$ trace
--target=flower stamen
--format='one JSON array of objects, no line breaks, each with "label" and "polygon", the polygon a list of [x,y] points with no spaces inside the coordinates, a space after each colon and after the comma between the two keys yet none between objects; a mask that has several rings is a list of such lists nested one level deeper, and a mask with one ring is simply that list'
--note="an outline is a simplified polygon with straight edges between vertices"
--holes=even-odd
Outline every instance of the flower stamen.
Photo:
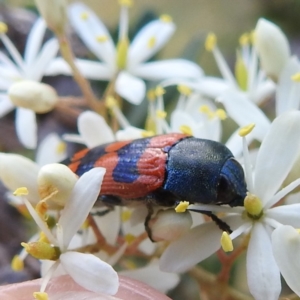
[{"label": "flower stamen", "polygon": [[248,192],[246,197],[245,198],[244,202],[244,206],[246,210],[249,217],[256,220],[261,218],[263,214],[263,205],[260,199],[255,195]]},{"label": "flower stamen", "polygon": [[220,242],[223,250],[225,252],[230,252],[234,250],[233,245],[232,240],[229,234],[225,231],[223,231]]},{"label": "flower stamen", "polygon": [[187,209],[190,203],[187,201],[182,201],[175,207],[175,211],[178,213],[184,213]]}]

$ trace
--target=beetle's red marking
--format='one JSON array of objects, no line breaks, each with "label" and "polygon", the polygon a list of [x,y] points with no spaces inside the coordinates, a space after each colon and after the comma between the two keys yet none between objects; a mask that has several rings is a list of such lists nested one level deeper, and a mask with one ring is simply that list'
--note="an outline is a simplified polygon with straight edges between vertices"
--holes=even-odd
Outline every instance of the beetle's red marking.
[{"label": "beetle's red marking", "polygon": [[81,160],[89,151],[89,149],[87,148],[85,149],[84,149],[74,154],[73,158],[72,156],[72,160],[71,162],[68,166],[72,171],[76,173],[77,170],[79,165],[80,165],[81,161]]},{"label": "beetle's red marking", "polygon": [[173,134],[155,136],[151,138],[150,143],[148,146],[148,148],[159,148],[163,149],[165,147],[172,146],[176,143],[180,141],[182,139],[187,137],[187,135],[179,133],[171,133]]},{"label": "beetle's red marking", "polygon": [[115,152],[117,151],[128,144],[129,144],[133,141],[121,141],[119,142],[115,142],[110,144],[106,146],[105,151],[108,152]]}]

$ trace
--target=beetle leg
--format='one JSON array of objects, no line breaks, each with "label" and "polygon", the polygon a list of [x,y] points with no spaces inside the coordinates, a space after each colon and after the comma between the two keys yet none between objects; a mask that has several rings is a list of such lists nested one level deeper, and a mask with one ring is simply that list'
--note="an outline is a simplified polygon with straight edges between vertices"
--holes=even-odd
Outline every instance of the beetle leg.
[{"label": "beetle leg", "polygon": [[152,242],[156,242],[152,239],[152,232],[150,227],[149,226],[149,221],[150,221],[154,211],[153,208],[152,204],[151,203],[147,203],[146,205],[148,210],[148,214],[147,215],[144,223],[146,232],[147,232],[149,238]]}]

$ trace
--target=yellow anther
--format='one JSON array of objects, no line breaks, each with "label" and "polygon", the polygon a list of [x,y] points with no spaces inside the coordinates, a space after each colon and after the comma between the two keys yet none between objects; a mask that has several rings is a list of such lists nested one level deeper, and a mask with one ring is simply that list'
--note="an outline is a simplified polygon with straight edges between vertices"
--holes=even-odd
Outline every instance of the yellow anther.
[{"label": "yellow anther", "polygon": [[54,247],[47,243],[39,241],[35,242],[25,243],[21,243],[21,244],[30,255],[38,259],[56,260],[59,258],[60,254],[60,250],[58,247]]},{"label": "yellow anther", "polygon": [[156,45],[156,36],[155,38],[154,36],[150,38],[147,43],[147,47],[151,49],[152,48]]},{"label": "yellow anther", "polygon": [[47,293],[45,292],[34,292],[33,295],[35,299],[40,300],[48,300],[49,298]]},{"label": "yellow anther", "polygon": [[149,89],[147,93],[147,97],[149,101],[154,101],[156,98],[155,90],[153,89]]},{"label": "yellow anther", "polygon": [[135,236],[131,234],[127,234],[126,236],[125,234],[125,241],[129,244],[130,244],[137,238]]},{"label": "yellow anther", "polygon": [[105,104],[107,108],[112,109],[116,107],[118,107],[118,105],[117,101],[114,97],[110,96],[108,96],[105,101]]},{"label": "yellow anther", "polygon": [[127,37],[125,37],[118,41],[117,48],[116,63],[119,69],[121,70],[126,68],[127,60],[127,56],[129,44],[129,41]]},{"label": "yellow anther", "polygon": [[156,116],[161,119],[165,119],[167,115],[167,113],[166,112],[161,110],[157,110],[156,112]]},{"label": "yellow anther", "polygon": [[206,39],[205,44],[205,49],[210,52],[214,49],[217,43],[217,38],[215,34],[213,33],[209,33]]},{"label": "yellow anther", "polygon": [[4,22],[0,22],[0,34],[4,34],[8,31],[8,27]]},{"label": "yellow anther", "polygon": [[80,14],[80,18],[85,21],[89,18],[89,16],[88,12],[83,12]]},{"label": "yellow anther", "polygon": [[250,133],[254,129],[255,125],[256,124],[252,123],[243,127],[239,130],[239,135],[242,137],[244,137]]},{"label": "yellow anther", "polygon": [[241,89],[241,90],[245,91],[247,90],[248,82],[248,72],[247,67],[240,53],[238,51],[237,54],[237,58],[235,66],[235,76],[237,80],[238,84]]},{"label": "yellow anther", "polygon": [[250,42],[250,37],[249,33],[244,33],[244,35],[243,33],[239,39],[239,42],[241,46],[245,46],[249,44]]},{"label": "yellow anther", "polygon": [[45,233],[41,231],[39,235],[39,241],[44,243],[48,243],[49,244],[50,243],[48,239],[48,238]]},{"label": "yellow anther", "polygon": [[178,84],[177,89],[179,92],[180,93],[186,96],[189,96],[192,92],[191,88],[185,85],[179,85]]},{"label": "yellow anther", "polygon": [[255,195],[248,192],[247,195],[244,200],[244,206],[248,214],[249,215],[254,218],[257,218],[261,216],[263,212],[263,205],[260,199]]},{"label": "yellow anther", "polygon": [[192,135],[193,135],[193,133],[191,127],[187,125],[181,125],[179,129],[183,134]]},{"label": "yellow anther", "polygon": [[160,16],[160,20],[163,22],[167,23],[171,23],[172,21],[172,17],[170,15],[164,14]]},{"label": "yellow anther", "polygon": [[141,136],[144,138],[153,136],[156,134],[152,131],[146,130],[142,132],[141,131]]},{"label": "yellow anther", "polygon": [[129,7],[133,5],[133,1],[131,0],[119,0],[119,5],[124,6],[125,6]]},{"label": "yellow anther", "polygon": [[25,196],[29,194],[28,189],[25,187],[21,187],[17,189],[16,189],[13,194],[16,196]]},{"label": "yellow anther", "polygon": [[100,36],[96,36],[96,41],[100,43],[103,43],[107,41],[108,39],[109,38],[105,35],[98,35]]},{"label": "yellow anther", "polygon": [[182,201],[175,207],[175,211],[178,213],[184,213],[188,207],[189,206],[189,202],[187,201]]},{"label": "yellow anther", "polygon": [[159,86],[158,85],[155,89],[155,93],[156,97],[163,96],[161,95],[165,94],[165,89],[163,87]]},{"label": "yellow anther", "polygon": [[56,148],[56,152],[59,154],[61,154],[65,152],[67,147],[66,143],[62,141],[60,142],[59,142]]},{"label": "yellow anther", "polygon": [[21,259],[19,255],[15,255],[12,260],[11,265],[12,270],[17,271],[15,272],[22,271],[24,268],[24,263],[22,259]]},{"label": "yellow anther", "polygon": [[121,216],[121,218],[122,222],[126,222],[131,218],[132,214],[133,213],[129,210],[123,210]]},{"label": "yellow anther", "polygon": [[[46,215],[48,208],[48,203],[47,205],[46,201],[42,200],[38,202],[35,208],[36,211],[42,219],[46,219]],[[54,193],[57,194],[57,193],[58,192]],[[51,196],[53,195],[52,193]]]},{"label": "yellow anther", "polygon": [[215,113],[209,108],[210,107],[206,105],[202,105],[199,109],[200,112],[205,114],[211,119],[215,117]]},{"label": "yellow anther", "polygon": [[225,120],[227,118],[227,114],[226,114],[225,110],[221,109],[217,109],[216,113],[214,114],[221,120]]},{"label": "yellow anther", "polygon": [[300,82],[300,72],[297,73],[291,76],[291,79],[296,82]]},{"label": "yellow anther", "polygon": [[222,233],[221,240],[221,245],[224,252],[229,252],[233,251],[233,246],[232,239],[231,239],[229,234],[225,231]]}]

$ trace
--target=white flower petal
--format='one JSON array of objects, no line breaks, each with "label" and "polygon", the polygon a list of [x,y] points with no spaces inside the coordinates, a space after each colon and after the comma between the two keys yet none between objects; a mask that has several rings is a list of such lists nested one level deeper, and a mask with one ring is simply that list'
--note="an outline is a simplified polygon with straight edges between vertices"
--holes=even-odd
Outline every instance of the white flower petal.
[{"label": "white flower petal", "polygon": [[[277,116],[289,110],[294,109],[299,109],[299,99],[300,101],[299,93],[293,93],[296,95],[291,95],[293,87],[299,86],[299,83],[292,80],[291,77],[300,71],[300,63],[297,57],[294,56],[289,59],[280,75],[276,91],[276,114]],[[290,99],[291,96],[295,96],[293,97],[297,99]]]},{"label": "white flower petal", "polygon": [[76,134],[63,134],[62,136],[63,140],[67,141],[68,142],[78,143],[81,144],[85,144],[85,141],[84,140],[80,135]]},{"label": "white flower petal", "polygon": [[205,259],[215,252],[220,248],[220,240],[222,232],[213,222],[209,222],[198,226],[191,229],[190,232],[178,240],[171,243],[163,253],[160,259],[160,269],[167,272],[184,272],[191,268],[195,265],[201,261]]},{"label": "white flower petal", "polygon": [[59,48],[58,40],[56,38],[52,38],[46,42],[38,55],[35,60],[33,66],[31,66],[32,70],[28,69],[28,71],[30,75],[30,79],[37,80],[35,81],[40,81],[45,73],[45,71],[53,58],[56,56]]},{"label": "white flower petal", "polygon": [[[86,45],[99,59],[104,61],[111,69],[115,69],[115,59],[116,53],[114,45],[111,37],[106,27],[96,15],[89,7],[82,3],[74,3],[69,6],[69,18],[72,25],[80,37]],[[97,40],[97,38],[106,38],[106,40],[102,42]]]},{"label": "white flower petal", "polygon": [[283,205],[272,208],[268,210],[267,209],[266,216],[269,218],[274,219],[280,223],[284,225],[290,225],[296,228],[300,228],[300,217],[299,219],[300,213],[300,205],[298,202],[297,204]]},{"label": "white flower petal", "polygon": [[272,241],[273,251],[275,259],[284,278],[289,287],[299,296],[300,296],[299,274],[300,270],[300,237],[299,232],[290,226],[280,226],[274,230],[272,234]]},{"label": "white flower petal", "polygon": [[35,59],[41,46],[45,32],[47,27],[45,22],[42,18],[38,18],[32,27],[28,36],[26,43],[26,47],[24,53],[24,62],[26,63],[27,67],[30,67]]},{"label": "white flower petal", "polygon": [[274,258],[272,251],[272,247],[270,237],[265,227],[260,222],[256,222],[252,229],[251,236],[248,247],[247,258],[247,275],[249,290],[256,300],[271,300],[278,299],[281,290],[280,273]]},{"label": "white flower petal", "polygon": [[7,114],[15,108],[14,104],[12,103],[7,95],[1,95],[0,93],[0,118]]},{"label": "white flower petal", "polygon": [[108,264],[104,262],[95,256],[91,254],[87,254],[69,251],[60,255],[60,261],[63,267],[76,283],[88,290],[92,291],[96,293],[105,293],[113,295],[118,291],[119,285],[119,281],[118,276],[115,270]]},{"label": "white flower petal", "polygon": [[118,273],[122,275],[145,283],[151,286],[157,290],[163,293],[167,293],[169,290],[174,288],[179,282],[181,278],[177,274],[173,274],[161,271],[157,261],[152,261],[145,267],[133,270],[122,271]]},{"label": "white flower petal", "polygon": [[163,80],[169,78],[175,77],[188,78],[197,78],[203,76],[203,71],[198,65],[193,62],[187,60],[181,59],[171,59],[169,60],[165,60],[146,63],[128,69],[131,73],[135,75],[143,78],[149,80]]},{"label": "white flower petal", "polygon": [[146,91],[146,87],[144,82],[140,79],[129,74],[129,73],[123,71],[121,72],[120,72],[116,80],[115,85],[115,89],[117,93],[131,103],[137,105],[141,103],[144,98]]},{"label": "white flower petal", "polygon": [[291,169],[300,151],[300,140],[299,136],[300,120],[300,111],[290,111],[276,118],[273,122],[269,131],[261,144],[257,158],[254,173],[255,174],[254,183],[255,193],[264,203],[272,197],[279,188]]},{"label": "white flower petal", "polygon": [[237,91],[232,90],[228,90],[222,94],[222,95],[219,99],[224,105],[229,116],[241,127],[245,126],[251,123],[255,123],[256,125],[253,131],[253,134],[255,138],[261,141],[264,137],[268,130],[270,125],[270,122],[263,112],[251,101],[242,93]]},{"label": "white flower petal", "polygon": [[[108,80],[112,78],[114,74],[113,70],[103,63],[81,59],[75,59],[75,63],[84,77],[93,80]],[[59,57],[52,60],[47,67],[45,71],[45,75],[56,75],[60,74],[67,75],[72,75],[72,71],[66,61],[63,58]]]},{"label": "white flower petal", "polygon": [[228,82],[223,79],[214,77],[204,76],[197,82],[193,83],[192,82],[189,86],[193,88],[205,96],[209,97],[213,99],[217,98],[218,97],[229,88],[229,86]]},{"label": "white flower petal", "polygon": [[71,197],[67,202],[63,210],[60,218],[58,223],[63,229],[63,233],[64,247],[67,248],[72,238],[79,228],[83,223],[86,219],[96,200],[99,194],[105,172],[105,168],[94,168],[89,171],[83,174],[76,183],[72,191]]},{"label": "white flower petal", "polygon": [[32,110],[23,108],[17,108],[16,113],[16,118],[15,123],[17,136],[20,141],[26,148],[31,149],[35,149],[37,144],[37,129],[36,116],[34,112]]},{"label": "white flower petal", "polygon": [[116,140],[120,141],[127,140],[142,138],[143,138],[143,133],[146,131],[132,126],[128,126],[122,130],[118,130],[116,133]]},{"label": "white flower petal", "polygon": [[112,142],[115,140],[114,135],[111,129],[107,124],[104,118],[98,114],[94,112],[90,111],[85,111],[79,115],[77,123],[78,123],[78,130],[85,143],[88,148],[92,148],[99,145]]},{"label": "white flower petal", "polygon": [[50,133],[52,134],[47,135],[40,144],[36,155],[36,162],[41,166],[52,163],[59,162],[67,158],[67,155],[66,150],[60,150],[61,148],[61,144],[63,143],[59,136],[55,133]]},{"label": "white flower petal", "polygon": [[39,166],[28,158],[16,154],[0,153],[0,178],[5,186],[11,191],[14,192],[17,188],[21,187],[25,187],[29,190],[29,194],[27,197],[34,205],[40,200],[37,188],[37,177],[39,170]]},{"label": "white flower petal", "polygon": [[262,104],[262,102],[266,100],[267,99],[271,98],[276,90],[276,85],[273,81],[269,80],[264,80],[262,83],[258,84],[258,85],[253,91],[253,95],[251,95],[251,100],[258,105],[258,106]]},{"label": "white flower petal", "polygon": [[[173,22],[166,22],[160,19],[150,22],[139,31],[135,37],[130,45],[128,54],[128,58],[129,68],[134,67],[153,56],[157,52],[166,44],[174,32],[175,30],[175,26]],[[150,42],[153,41],[153,44]],[[150,47],[149,42],[151,45]]]}]

